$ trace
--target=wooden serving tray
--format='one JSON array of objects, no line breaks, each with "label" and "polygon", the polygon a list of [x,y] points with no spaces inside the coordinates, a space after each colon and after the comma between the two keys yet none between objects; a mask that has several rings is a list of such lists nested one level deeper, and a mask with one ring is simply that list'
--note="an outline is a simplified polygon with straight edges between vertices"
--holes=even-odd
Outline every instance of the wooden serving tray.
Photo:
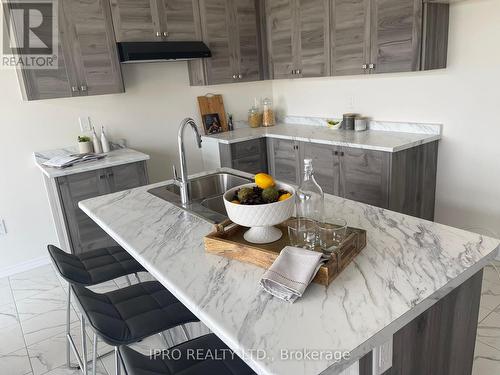
[{"label": "wooden serving tray", "polygon": [[[287,226],[283,224],[276,226],[282,231],[283,235],[281,239],[275,242],[268,244],[255,244],[245,241],[243,235],[248,228],[240,226],[228,221],[218,226],[216,231],[208,235],[204,239],[206,252],[248,263],[254,264],[260,267],[267,269],[272,265],[282,249],[286,246],[290,245]],[[349,264],[362,250],[366,245],[366,230],[348,227],[346,238],[337,253],[333,255],[331,259],[321,267],[313,281],[318,284],[328,286]]]}]

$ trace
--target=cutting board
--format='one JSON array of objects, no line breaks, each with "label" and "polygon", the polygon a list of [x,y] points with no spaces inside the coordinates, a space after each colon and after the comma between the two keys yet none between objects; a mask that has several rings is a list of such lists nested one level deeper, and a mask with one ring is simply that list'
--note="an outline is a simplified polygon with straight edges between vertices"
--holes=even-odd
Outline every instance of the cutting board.
[{"label": "cutting board", "polygon": [[[222,95],[210,94],[205,95],[197,97],[198,101],[200,112],[201,117],[203,121],[205,115],[218,114],[221,124],[223,131],[228,131],[228,123],[223,100]],[[203,125],[203,128],[206,134],[205,124]]]}]

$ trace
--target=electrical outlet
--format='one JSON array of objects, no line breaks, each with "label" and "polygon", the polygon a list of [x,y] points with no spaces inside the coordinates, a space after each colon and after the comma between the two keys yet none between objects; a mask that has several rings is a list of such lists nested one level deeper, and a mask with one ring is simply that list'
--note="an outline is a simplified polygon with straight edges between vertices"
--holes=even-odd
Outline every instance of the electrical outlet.
[{"label": "electrical outlet", "polygon": [[0,236],[4,236],[7,235],[7,229],[5,223],[6,222],[2,219],[0,219]]},{"label": "electrical outlet", "polygon": [[393,347],[393,341],[391,337],[391,340],[387,342],[381,346],[373,350],[373,372],[372,370],[373,375],[381,375],[392,367]]},{"label": "electrical outlet", "polygon": [[85,133],[91,131],[91,122],[90,117],[79,117],[79,123],[81,132]]}]

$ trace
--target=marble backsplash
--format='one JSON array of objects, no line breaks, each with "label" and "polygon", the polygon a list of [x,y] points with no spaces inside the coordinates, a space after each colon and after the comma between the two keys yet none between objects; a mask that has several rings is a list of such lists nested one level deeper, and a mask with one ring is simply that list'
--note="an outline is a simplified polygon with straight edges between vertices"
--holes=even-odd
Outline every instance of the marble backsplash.
[{"label": "marble backsplash", "polygon": [[[368,127],[371,130],[399,132],[426,134],[431,134],[442,135],[442,125],[435,123],[423,123],[401,122],[394,122],[373,120],[369,120]],[[327,126],[327,120],[341,121],[341,119],[316,117],[298,116],[286,116],[280,119],[279,123],[311,126]]]}]

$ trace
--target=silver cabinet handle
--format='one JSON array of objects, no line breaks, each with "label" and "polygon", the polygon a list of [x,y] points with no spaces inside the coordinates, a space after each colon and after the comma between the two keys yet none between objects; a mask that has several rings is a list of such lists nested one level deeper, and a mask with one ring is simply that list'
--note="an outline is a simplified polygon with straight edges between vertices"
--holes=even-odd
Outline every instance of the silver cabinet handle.
[{"label": "silver cabinet handle", "polygon": [[297,71],[296,70],[292,70],[292,75],[298,74],[296,73]]},{"label": "silver cabinet handle", "polygon": [[296,69],[296,74],[300,75],[301,74],[301,70],[299,68],[297,71]]},{"label": "silver cabinet handle", "polygon": [[88,89],[89,88],[85,85],[82,85],[80,88],[81,91],[86,92]]},{"label": "silver cabinet handle", "polygon": [[162,35],[160,31],[157,31],[156,34],[157,37],[161,37],[161,35]]},{"label": "silver cabinet handle", "polygon": [[164,33],[163,31],[163,36],[166,37],[170,36],[169,35],[169,34],[166,30]]},{"label": "silver cabinet handle", "polygon": [[232,78],[235,79],[237,78],[237,75],[235,74],[233,74]]},{"label": "silver cabinet handle", "polygon": [[370,69],[374,70],[376,66],[374,63],[370,63],[369,65],[369,69]]},{"label": "silver cabinet handle", "polygon": [[72,85],[71,90],[74,94],[75,93],[79,91],[78,88],[79,87],[73,86]]},{"label": "silver cabinet handle", "polygon": [[362,67],[363,71],[364,70],[368,69],[368,64],[363,64]]},{"label": "silver cabinet handle", "polygon": [[242,79],[243,78],[242,74],[238,74],[238,79]]}]

